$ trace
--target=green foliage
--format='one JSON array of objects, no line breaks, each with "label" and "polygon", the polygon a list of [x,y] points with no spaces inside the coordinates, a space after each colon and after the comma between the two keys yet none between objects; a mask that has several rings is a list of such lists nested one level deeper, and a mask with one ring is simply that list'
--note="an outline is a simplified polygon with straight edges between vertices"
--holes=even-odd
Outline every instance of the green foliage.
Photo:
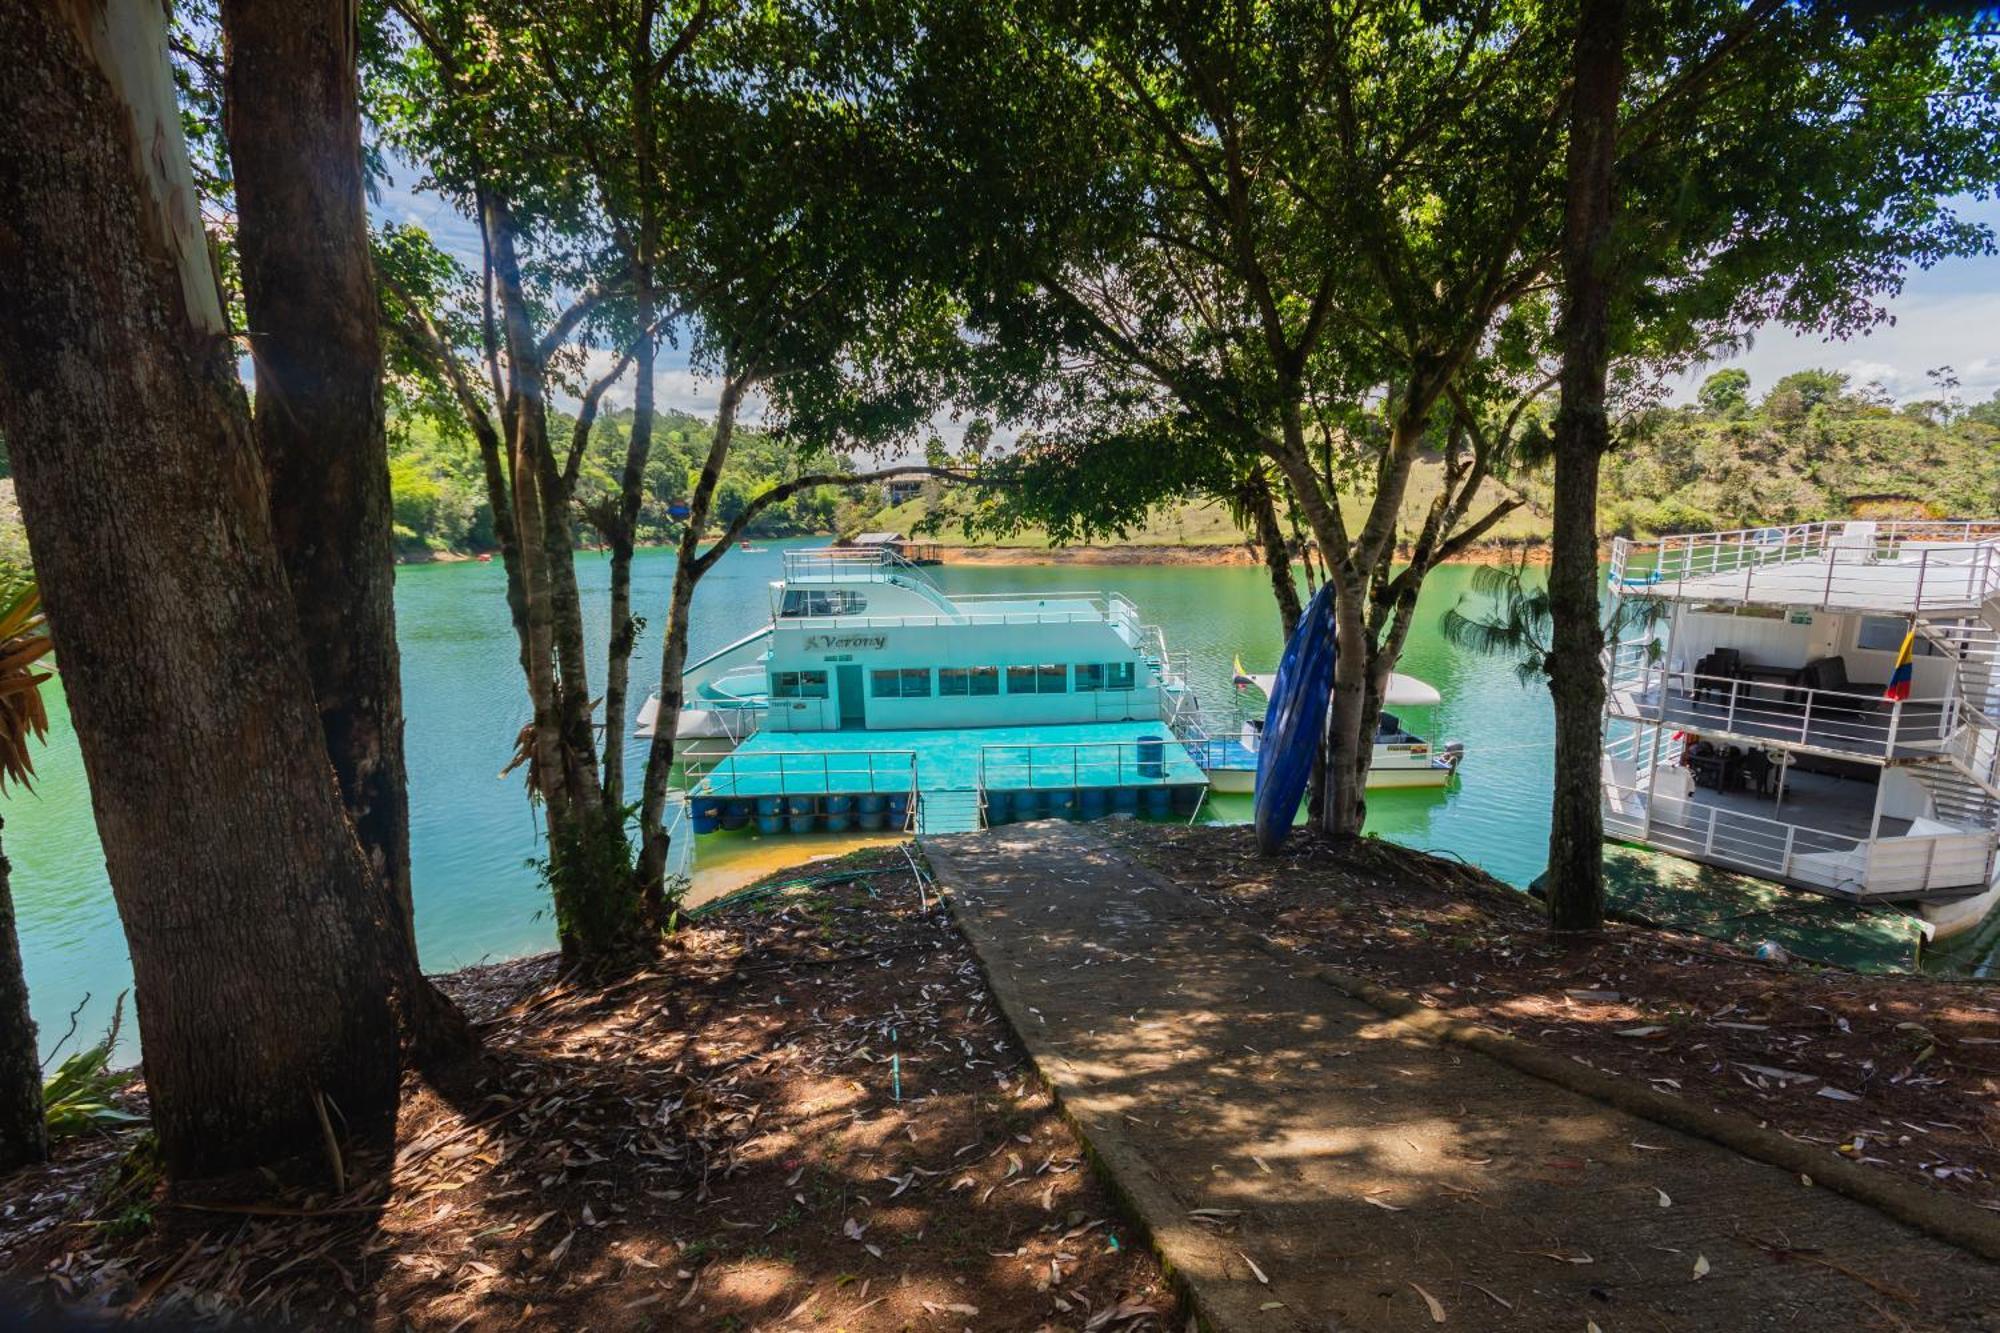
[{"label": "green foliage", "polygon": [[[1553,642],[1554,616],[1549,594],[1539,575],[1520,565],[1481,566],[1474,571],[1470,590],[1442,615],[1439,629],[1447,642],[1476,654],[1513,659],[1515,674],[1525,688],[1547,679]],[[1620,642],[1631,631],[1649,628],[1665,616],[1665,602],[1644,596],[1621,599],[1605,628],[1606,642]]]},{"label": "green foliage", "polygon": [[632,851],[625,827],[634,810],[611,811],[601,820],[550,822],[547,855],[535,865],[550,892],[561,939],[576,942],[586,957],[608,958],[619,954],[641,916],[641,889],[632,869]]},{"label": "green foliage", "polygon": [[1846,517],[1872,504],[1916,516],[1975,516],[2000,511],[2000,423],[1989,423],[1978,408],[1959,414],[1949,423],[1897,410],[1874,392],[1852,390],[1839,372],[1807,370],[1784,377],[1751,409],[1746,375],[1739,394],[1716,396],[1706,391],[1721,375],[1711,377],[1697,404],[1642,412],[1605,463],[1603,478],[1604,527],[1620,534],[1687,532]]},{"label": "green foliage", "polygon": [[144,1118],[125,1111],[113,1104],[112,1097],[128,1080],[126,1075],[112,1071],[108,1063],[115,1047],[122,1020],[123,993],[119,995],[106,1036],[95,1046],[68,1056],[44,1083],[43,1096],[48,1136],[53,1141],[98,1129],[139,1122]]}]

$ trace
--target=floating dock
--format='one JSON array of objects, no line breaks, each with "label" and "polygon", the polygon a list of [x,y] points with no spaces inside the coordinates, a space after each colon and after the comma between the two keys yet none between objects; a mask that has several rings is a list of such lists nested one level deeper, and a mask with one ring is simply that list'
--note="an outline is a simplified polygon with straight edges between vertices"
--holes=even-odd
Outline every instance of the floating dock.
[{"label": "floating dock", "polygon": [[1208,783],[1199,764],[1162,721],[934,730],[763,731],[748,738],[701,779],[689,797],[696,833],[755,825],[764,833],[910,830],[938,834],[1039,818],[1094,818],[1121,812],[1159,817],[1193,814]]}]

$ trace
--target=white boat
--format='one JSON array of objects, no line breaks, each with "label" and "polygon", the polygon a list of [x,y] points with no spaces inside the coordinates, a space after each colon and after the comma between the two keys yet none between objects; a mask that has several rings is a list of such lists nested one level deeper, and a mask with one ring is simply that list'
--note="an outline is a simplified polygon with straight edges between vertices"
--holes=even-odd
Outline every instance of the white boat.
[{"label": "white boat", "polygon": [[1920,917],[1935,941],[1975,928],[2000,900],[1995,851],[2000,829],[2000,521],[1815,523],[1614,543],[1609,586],[1614,602],[1652,598],[1659,614],[1607,648],[1606,749],[1601,769],[1607,835],[1687,859],[1860,904],[1894,904]]},{"label": "white boat", "polygon": [[[1463,745],[1451,740],[1436,748],[1423,736],[1410,731],[1393,708],[1434,710],[1443,698],[1433,686],[1410,675],[1392,672],[1385,691],[1365,787],[1369,789],[1443,787],[1452,779],[1463,756]],[[1216,726],[1206,740],[1194,747],[1208,775],[1212,790],[1223,793],[1248,793],[1254,790],[1263,719],[1246,717],[1231,732]],[[1238,678],[1268,698],[1275,686],[1275,675],[1238,672]]]},{"label": "white boat", "polygon": [[[1207,781],[1180,739],[1181,720],[1198,710],[1181,661],[1168,653],[1160,628],[1142,624],[1134,603],[1114,592],[950,594],[893,548],[881,546],[786,551],[783,579],[771,585],[770,623],[687,667],[676,750],[685,757],[696,831],[754,823],[765,832],[915,827],[934,832],[1047,816],[1193,812]],[[638,714],[639,735],[650,738],[659,721],[657,692]]]}]

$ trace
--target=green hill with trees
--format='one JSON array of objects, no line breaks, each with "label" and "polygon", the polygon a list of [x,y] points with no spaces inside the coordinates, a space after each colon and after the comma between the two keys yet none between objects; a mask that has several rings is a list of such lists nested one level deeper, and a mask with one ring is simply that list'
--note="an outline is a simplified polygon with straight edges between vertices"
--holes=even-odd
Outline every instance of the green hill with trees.
[{"label": "green hill with trees", "polygon": [[[411,412],[392,417],[390,424],[390,476],[398,554],[406,558],[492,551],[496,543],[477,447],[468,434],[440,425],[429,413]],[[677,540],[681,525],[668,508],[691,494],[714,435],[714,424],[683,413],[662,410],[656,416],[637,533],[639,544],[663,544]],[[721,529],[735,520],[755,496],[797,473],[798,451],[752,429],[739,427],[716,497],[712,524]],[[632,425],[630,409],[598,416],[578,479],[575,506],[580,540],[596,541],[594,515],[614,499]],[[801,492],[757,515],[747,530],[752,536],[778,536],[835,531],[836,488],[815,488]],[[574,422],[565,415],[551,424],[560,436],[567,436]]]}]

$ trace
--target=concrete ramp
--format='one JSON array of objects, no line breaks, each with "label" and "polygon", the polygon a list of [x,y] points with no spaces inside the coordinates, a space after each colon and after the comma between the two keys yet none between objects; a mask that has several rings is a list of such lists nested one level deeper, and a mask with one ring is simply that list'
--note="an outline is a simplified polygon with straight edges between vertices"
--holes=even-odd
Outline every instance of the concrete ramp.
[{"label": "concrete ramp", "polygon": [[922,843],[1003,1009],[1046,1079],[1211,1326],[1247,1330],[1697,1330],[2000,1329],[2000,1269],[1798,1177],[1556,1087],[1464,1048],[1439,1045],[1321,983],[1079,826],[1041,822]]}]

